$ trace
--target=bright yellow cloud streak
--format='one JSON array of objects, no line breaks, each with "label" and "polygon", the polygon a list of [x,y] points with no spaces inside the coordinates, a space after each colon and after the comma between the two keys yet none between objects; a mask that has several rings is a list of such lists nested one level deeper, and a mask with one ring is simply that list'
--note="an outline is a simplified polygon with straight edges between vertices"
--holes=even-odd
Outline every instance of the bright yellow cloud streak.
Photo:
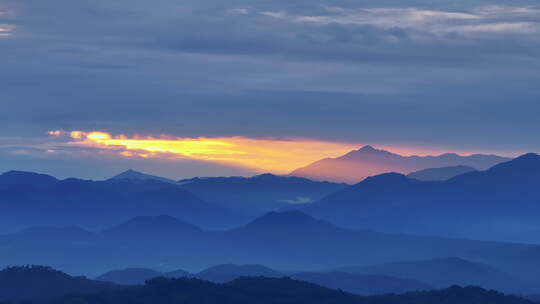
[{"label": "bright yellow cloud streak", "polygon": [[286,140],[272,139],[263,139],[240,137],[200,138],[175,138],[135,137],[129,138],[123,135],[114,136],[104,132],[94,132],[74,131],[69,133],[73,141],[71,144],[96,148],[117,150],[120,157],[165,158],[184,158],[207,161],[212,161],[250,168],[260,171],[269,172],[280,174],[286,173],[320,159],[328,157],[336,157],[357,148],[357,144],[321,141],[305,139]]}]

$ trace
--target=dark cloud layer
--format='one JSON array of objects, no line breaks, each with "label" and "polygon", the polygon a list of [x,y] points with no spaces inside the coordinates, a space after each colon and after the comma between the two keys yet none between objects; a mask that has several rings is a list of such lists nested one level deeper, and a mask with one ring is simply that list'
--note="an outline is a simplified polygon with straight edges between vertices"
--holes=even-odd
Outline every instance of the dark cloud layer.
[{"label": "dark cloud layer", "polygon": [[0,103],[0,136],[34,138],[55,129],[104,130],[117,133],[161,133],[176,136],[213,136],[304,137],[362,142],[447,147],[454,150],[539,151],[540,145],[536,139],[540,127],[535,118],[540,111],[540,5],[535,1],[416,1],[412,0],[356,1],[239,1],[141,1],[4,0],[0,4]]}]

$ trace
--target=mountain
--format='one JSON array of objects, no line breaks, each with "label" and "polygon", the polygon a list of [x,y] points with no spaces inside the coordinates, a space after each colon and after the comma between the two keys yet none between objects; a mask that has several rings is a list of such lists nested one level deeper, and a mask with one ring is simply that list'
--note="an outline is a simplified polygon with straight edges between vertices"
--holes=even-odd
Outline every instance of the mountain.
[{"label": "mountain", "polygon": [[23,186],[44,187],[52,185],[58,182],[58,179],[48,175],[35,173],[31,172],[15,171],[10,171],[0,175],[0,189],[12,186]]},{"label": "mountain", "polygon": [[[153,223],[156,218],[129,221],[116,227],[131,227],[119,230],[123,233],[109,233],[117,228],[97,232],[93,238],[80,240],[55,238],[26,239],[12,235],[0,236],[0,260],[3,265],[44,264],[70,272],[96,276],[112,269],[130,268],[133,264],[143,268],[155,269],[161,272],[172,269],[185,269],[190,271],[224,263],[242,265],[249,264],[264,265],[272,269],[294,269],[298,272],[312,272],[318,269],[333,269],[346,265],[369,266],[397,261],[437,259],[453,256],[477,263],[482,263],[500,270],[515,278],[516,285],[509,285],[510,290],[533,294],[540,292],[540,287],[536,288],[528,282],[535,282],[540,266],[540,245],[506,243],[435,237],[427,237],[353,230],[338,227],[297,211],[272,212],[258,218],[248,224],[235,229],[220,231],[204,231],[172,221],[173,225],[159,225],[157,229],[147,223]],[[132,223],[141,223],[132,229]],[[146,228],[150,232],[141,234]]]},{"label": "mountain", "polygon": [[142,216],[131,219],[126,222],[103,231],[102,235],[111,238],[120,238],[124,239],[129,238],[143,239],[154,238],[155,240],[159,240],[186,237],[195,237],[201,233],[202,233],[201,229],[193,225],[185,223],[173,217],[161,215],[163,216]]},{"label": "mountain", "polygon": [[332,271],[334,272],[309,272],[295,273],[290,275],[291,278],[312,283],[329,288],[343,290],[351,293],[363,295],[378,295],[394,293],[394,294],[407,292],[434,289],[429,285],[415,280],[398,278],[382,275],[371,275],[355,274],[344,272]]},{"label": "mountain", "polygon": [[476,154],[468,156],[461,156],[457,154],[449,153],[436,156],[404,156],[387,151],[373,148],[372,146],[365,146],[357,150],[352,151],[342,156],[335,158],[328,158],[317,161],[305,167],[294,170],[290,175],[295,176],[309,178],[315,180],[324,180],[349,183],[353,184],[361,181],[367,177],[389,172],[395,172],[405,174],[416,171],[431,168],[436,168],[452,166],[469,166],[483,170],[510,159],[494,155],[486,155]]},{"label": "mountain", "polygon": [[158,277],[175,278],[187,277],[191,275],[187,272],[182,270],[178,270],[169,272],[161,272],[150,269],[142,268],[126,268],[128,269],[116,270],[110,271],[99,276],[94,280],[106,282],[110,282],[123,285],[142,285],[147,281]]},{"label": "mountain", "polygon": [[101,281],[111,282],[124,285],[140,285],[151,279],[158,277],[174,278],[189,277],[205,280],[217,283],[222,283],[229,282],[242,277],[256,277],[279,278],[287,276],[297,280],[305,281],[329,288],[338,289],[357,294],[370,295],[393,293],[403,293],[409,291],[433,289],[432,287],[424,283],[412,280],[396,278],[379,275],[368,275],[354,274],[342,272],[305,272],[285,274],[260,265],[245,265],[223,264],[208,268],[196,274],[191,274],[182,270],[167,272],[159,272],[154,270],[142,268],[132,268],[110,271],[96,278],[96,280]]},{"label": "mountain", "polygon": [[464,304],[530,304],[535,303],[528,300],[513,296],[508,296],[498,292],[485,290],[477,287],[461,287],[455,286],[442,290],[412,292],[400,295],[393,294],[369,297],[365,297],[323,287],[311,283],[285,278],[243,277],[230,282],[219,284],[193,279],[170,279],[160,278],[149,281],[143,286],[132,287],[124,290],[85,295],[67,295],[53,302],[57,304],[85,303],[90,304],[125,304],[129,303],[150,304],[194,303],[205,304],[231,303],[240,304],[258,303],[263,304],[277,303],[300,304],[335,304],[339,303],[362,304],[418,304],[422,303],[437,304],[459,303]]},{"label": "mountain", "polygon": [[281,277],[285,276],[281,273],[260,265],[242,265],[226,264],[222,264],[208,268],[200,272],[195,275],[197,278],[214,282],[219,283],[223,283],[231,281],[240,277],[254,276],[273,277]]},{"label": "mountain", "polygon": [[465,173],[476,171],[476,169],[472,167],[466,166],[450,166],[452,167],[431,168],[413,172],[407,175],[407,177],[423,181],[443,181]]},{"label": "mountain", "polygon": [[112,179],[105,181],[91,181],[72,178],[60,181],[39,176],[39,186],[30,185],[36,182],[36,174],[23,174],[32,177],[27,179],[19,177],[10,179],[9,186],[0,187],[0,213],[4,215],[5,220],[0,223],[0,231],[18,230],[32,226],[69,226],[76,225],[87,229],[96,230],[102,229],[137,216],[144,215],[154,216],[167,215],[176,217],[183,221],[211,229],[218,229],[231,227],[245,222],[245,219],[234,212],[222,206],[203,200],[174,184],[153,180],[123,179]]},{"label": "mountain", "polygon": [[173,180],[162,177],[147,174],[136,171],[130,169],[126,171],[112,177],[111,179],[121,179],[142,180],[152,180],[170,183],[175,183],[175,181]]},{"label": "mountain", "polygon": [[264,174],[251,177],[220,177],[198,178],[188,179],[179,181],[180,187],[209,202],[214,202],[231,209],[240,211],[245,215],[253,216],[277,209],[290,204],[298,204],[309,203],[320,199],[329,194],[342,189],[347,186],[345,184],[313,181],[308,179],[295,177],[281,176],[270,174]]},{"label": "mountain", "polygon": [[386,232],[399,232],[413,234],[432,235],[519,242],[539,242],[540,237],[527,232],[540,231],[540,206],[537,199],[540,195],[540,156],[535,154],[527,154],[505,163],[499,164],[485,171],[469,172],[445,181],[427,182],[409,178],[401,174],[391,173],[370,177],[361,182],[329,195],[321,200],[299,209],[311,215],[345,227],[356,229],[370,229]]},{"label": "mountain", "polygon": [[90,280],[84,277],[74,277],[48,267],[40,266],[26,266],[24,267],[14,267],[6,268],[0,271],[0,301],[18,301],[22,300],[41,301],[46,301],[63,296],[69,293],[95,293],[120,289],[120,286],[109,283],[99,282]]},{"label": "mountain", "polygon": [[446,288],[453,285],[467,286],[471,285],[489,289],[504,290],[518,290],[523,284],[516,279],[505,273],[485,264],[472,262],[459,258],[445,258],[439,259],[412,261],[395,262],[363,267],[343,267],[336,270],[356,274],[383,275],[406,279],[412,279],[427,283],[437,288]]}]

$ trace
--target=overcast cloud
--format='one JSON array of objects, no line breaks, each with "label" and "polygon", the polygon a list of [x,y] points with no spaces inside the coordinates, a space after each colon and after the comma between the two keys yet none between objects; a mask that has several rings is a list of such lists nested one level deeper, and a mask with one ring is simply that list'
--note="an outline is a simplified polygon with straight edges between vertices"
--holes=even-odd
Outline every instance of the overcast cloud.
[{"label": "overcast cloud", "polygon": [[[367,1],[287,1],[265,0],[253,1],[91,0],[0,0],[0,137],[29,142],[44,137],[48,130],[103,130],[114,133],[136,134],[164,134],[183,137],[206,136],[299,137],[364,143],[440,147],[458,151],[489,151],[510,153],[540,150],[538,114],[540,110],[540,4],[536,1],[439,1],[389,0]],[[10,167],[12,150],[3,149],[0,153],[0,169]]]}]

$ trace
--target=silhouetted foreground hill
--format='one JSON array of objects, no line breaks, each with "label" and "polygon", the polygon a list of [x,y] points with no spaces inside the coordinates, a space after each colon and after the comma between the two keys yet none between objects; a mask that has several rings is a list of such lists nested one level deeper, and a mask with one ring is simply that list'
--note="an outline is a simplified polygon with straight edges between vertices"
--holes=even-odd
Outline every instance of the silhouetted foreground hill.
[{"label": "silhouetted foreground hill", "polygon": [[44,301],[59,297],[69,293],[94,293],[119,289],[121,287],[111,283],[99,282],[91,280],[84,277],[73,277],[61,272],[48,267],[38,266],[29,266],[25,267],[13,267],[4,269],[0,271],[0,301],[27,300]]},{"label": "silhouetted foreground hill", "polygon": [[309,203],[320,199],[329,194],[345,188],[346,184],[313,181],[308,179],[296,177],[279,176],[271,174],[264,174],[251,177],[219,177],[197,178],[182,180],[178,182],[182,189],[189,191],[207,201],[215,202],[234,210],[238,210],[247,215],[258,215],[290,204]]},{"label": "silhouetted foreground hill", "polygon": [[429,290],[434,288],[426,283],[410,279],[405,279],[382,275],[370,275],[356,274],[334,271],[332,272],[308,272],[294,273],[289,275],[291,278],[316,284],[322,286],[334,289],[340,289],[347,292],[362,295],[377,295],[393,293],[403,293],[411,291]]},{"label": "silhouetted foreground hill", "polygon": [[178,270],[167,272],[161,272],[150,269],[142,268],[127,268],[129,269],[116,270],[110,271],[96,278],[97,281],[109,282],[124,285],[140,285],[145,283],[145,281],[153,279],[158,277],[173,278],[189,277],[192,275],[187,272],[182,270]]},{"label": "silhouetted foreground hill", "polygon": [[372,229],[376,231],[472,238],[522,242],[540,242],[540,236],[531,239],[531,231],[540,231],[540,205],[537,200],[540,195],[540,156],[535,154],[527,154],[505,163],[499,164],[485,171],[465,173],[446,181],[434,182],[424,182],[395,173],[389,173],[371,177],[359,183],[332,194],[317,202],[300,208],[305,212],[338,225],[358,229]]},{"label": "silhouetted foreground hill", "polygon": [[472,167],[466,166],[450,166],[452,167],[431,168],[413,172],[407,175],[407,177],[423,181],[443,181],[465,173],[476,171],[476,169]]},{"label": "silhouetted foreground hill", "polygon": [[124,285],[139,285],[152,278],[161,277],[173,278],[190,277],[209,281],[217,283],[225,283],[239,278],[248,276],[253,277],[272,277],[276,278],[288,276],[295,279],[313,283],[329,288],[338,289],[357,294],[366,295],[373,295],[391,293],[403,293],[409,291],[424,290],[433,289],[427,284],[412,280],[376,275],[363,275],[340,272],[311,272],[291,273],[287,274],[259,265],[243,265],[223,264],[208,268],[196,274],[190,274],[182,270],[169,272],[159,272],[151,269],[133,268],[108,272],[96,278],[95,280],[111,282]]},{"label": "silhouetted foreground hill", "polygon": [[283,277],[284,274],[266,267],[259,265],[243,265],[225,264],[217,265],[206,269],[196,274],[195,277],[201,279],[219,283],[223,283],[231,281],[240,277],[249,276],[279,277]]},{"label": "silhouetted foreground hill", "polygon": [[475,287],[452,287],[447,289],[434,291],[413,292],[401,295],[388,295],[365,297],[326,288],[306,282],[285,278],[243,277],[230,282],[219,284],[193,279],[174,279],[158,278],[147,282],[145,286],[133,287],[124,290],[88,295],[76,295],[66,296],[53,303],[60,304],[184,304],[220,304],[224,303],[245,304],[285,303],[294,304],[393,304],[531,304],[531,301]]},{"label": "silhouetted foreground hill", "polygon": [[494,155],[484,155],[478,154],[467,156],[462,156],[455,154],[449,153],[436,156],[404,156],[396,154],[383,150],[376,149],[370,146],[365,146],[358,150],[352,151],[340,157],[323,159],[301,168],[295,170],[289,175],[309,178],[315,180],[324,180],[341,182],[345,182],[353,184],[361,181],[367,177],[389,172],[396,172],[404,174],[420,170],[431,168],[437,168],[453,166],[467,166],[484,170],[504,161],[508,161],[511,159]]}]

